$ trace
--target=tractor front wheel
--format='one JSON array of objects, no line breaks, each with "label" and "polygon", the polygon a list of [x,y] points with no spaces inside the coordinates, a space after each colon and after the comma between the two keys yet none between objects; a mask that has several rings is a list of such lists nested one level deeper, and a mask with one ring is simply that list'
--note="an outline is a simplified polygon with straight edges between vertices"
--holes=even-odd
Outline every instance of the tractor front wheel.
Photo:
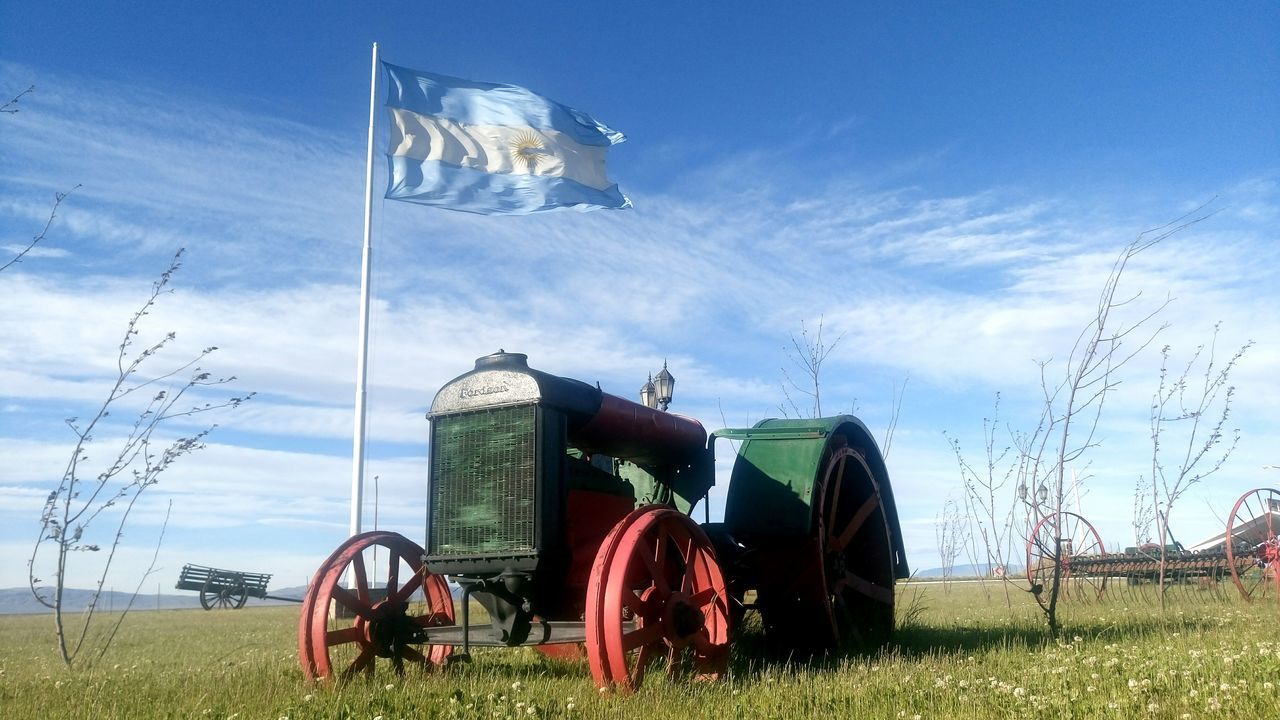
[{"label": "tractor front wheel", "polygon": [[662,505],[637,509],[614,527],[598,551],[590,577],[587,598],[587,652],[592,675],[598,686],[629,693],[641,685],[649,664],[665,660],[669,675],[687,664],[697,678],[716,679],[726,671],[729,651],[729,596],[711,542],[695,522],[676,510]]},{"label": "tractor front wheel", "polygon": [[[419,628],[454,625],[453,601],[444,577],[431,573],[423,562],[424,552],[420,546],[396,533],[377,531],[354,536],[341,545],[319,568],[305,596],[299,623],[299,658],[307,680],[348,679],[358,673],[373,674],[376,658],[389,660],[396,674],[403,674],[405,660],[427,668],[444,663],[453,648],[437,644],[421,649],[411,644]],[[371,586],[364,552],[377,547],[384,548],[374,580],[385,579],[382,587]],[[348,590],[341,581],[349,571],[356,588]]]}]

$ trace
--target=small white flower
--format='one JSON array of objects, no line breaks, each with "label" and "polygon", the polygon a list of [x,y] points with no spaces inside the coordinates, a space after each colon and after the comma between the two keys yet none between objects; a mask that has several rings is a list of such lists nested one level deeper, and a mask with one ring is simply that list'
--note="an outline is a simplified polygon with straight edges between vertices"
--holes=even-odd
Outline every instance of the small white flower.
[{"label": "small white flower", "polygon": [[511,688],[512,690],[517,692],[521,689],[522,685],[521,681],[516,681],[512,683]]},{"label": "small white flower", "polygon": [[306,694],[303,698],[304,702],[309,702],[313,700],[314,699],[314,695],[310,694]]},{"label": "small white flower", "polygon": [[395,685],[391,683],[387,684],[386,684],[384,689],[389,691],[395,688]]}]

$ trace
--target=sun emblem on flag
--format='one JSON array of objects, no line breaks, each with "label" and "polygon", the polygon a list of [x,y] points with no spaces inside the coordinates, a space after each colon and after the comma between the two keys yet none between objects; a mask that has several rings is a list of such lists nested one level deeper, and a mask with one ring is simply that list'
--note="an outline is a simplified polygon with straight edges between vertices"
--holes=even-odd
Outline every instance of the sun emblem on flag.
[{"label": "sun emblem on flag", "polygon": [[544,140],[539,134],[529,131],[524,131],[515,137],[510,144],[512,156],[515,162],[524,164],[527,171],[532,174],[537,170],[538,164],[543,158],[549,156]]}]

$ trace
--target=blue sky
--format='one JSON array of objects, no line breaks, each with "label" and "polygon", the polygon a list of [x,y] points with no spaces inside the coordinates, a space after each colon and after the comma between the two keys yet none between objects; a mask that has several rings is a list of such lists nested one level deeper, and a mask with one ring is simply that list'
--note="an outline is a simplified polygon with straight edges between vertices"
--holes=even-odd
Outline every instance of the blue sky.
[{"label": "blue sky", "polygon": [[[63,418],[86,413],[104,392],[123,323],[175,249],[187,247],[187,261],[146,332],[178,331],[180,353],[219,345],[208,366],[260,397],[221,417],[207,448],[164,475],[126,534],[119,586],[146,564],[168,499],[175,510],[161,553],[163,586],[185,561],[275,573],[277,585],[298,585],[346,534],[370,43],[378,41],[388,62],[467,78],[523,85],[593,114],[630,138],[610,152],[610,174],[637,205],[633,211],[489,218],[376,200],[369,476],[379,475],[379,524],[422,540],[427,422],[421,417],[437,387],[498,347],[529,353],[532,365],[629,397],[666,358],[678,382],[674,409],[719,428],[777,415],[789,334],[823,320],[829,337],[843,336],[826,367],[827,410],[855,411],[879,435],[888,423],[894,387],[908,381],[889,462],[913,566],[937,565],[933,520],[960,480],[944,431],[976,449],[996,392],[1002,392],[1002,416],[1018,428],[1035,421],[1038,359],[1062,361],[1089,314],[1115,253],[1138,233],[1210,201],[1217,215],[1141,256],[1124,278],[1135,312],[1171,296],[1160,344],[1184,358],[1221,320],[1220,352],[1256,340],[1235,375],[1240,447],[1226,470],[1184,498],[1173,529],[1186,538],[1213,533],[1243,490],[1276,484],[1277,438],[1277,228],[1280,212],[1280,12],[1273,3],[852,4],[656,3],[613,10],[480,3],[395,17],[389,10],[316,10],[313,4],[71,4],[12,2],[0,9],[0,93],[7,99],[34,83],[18,114],[0,116],[0,246],[19,248],[44,222],[53,193],[77,185],[40,250],[0,275],[0,558],[0,586],[21,585],[41,503],[71,450]],[[1146,414],[1159,356],[1150,351],[1129,367],[1103,418],[1082,507],[1110,545],[1129,545],[1132,486],[1151,466]]]}]

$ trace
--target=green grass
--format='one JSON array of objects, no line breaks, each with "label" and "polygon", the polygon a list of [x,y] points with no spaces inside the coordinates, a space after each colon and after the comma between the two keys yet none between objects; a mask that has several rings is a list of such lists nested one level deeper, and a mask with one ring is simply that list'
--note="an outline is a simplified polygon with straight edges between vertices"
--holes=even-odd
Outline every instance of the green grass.
[{"label": "green grass", "polygon": [[[314,687],[304,681],[296,659],[296,607],[250,608],[238,611],[163,611],[130,614],[109,653],[95,666],[68,672],[54,654],[51,617],[41,616],[0,617],[0,718],[353,718],[362,720],[434,717],[486,718],[889,718],[1129,718],[1280,718],[1280,651],[1279,608],[1273,603],[1172,604],[1162,616],[1156,607],[1112,601],[1064,607],[1065,632],[1058,643],[1048,640],[1038,608],[1026,593],[1017,593],[1011,610],[1000,593],[988,600],[977,586],[956,586],[945,594],[940,586],[909,587],[900,601],[900,617],[909,615],[890,650],[873,657],[826,658],[799,663],[760,654],[760,638],[748,627],[736,648],[729,679],[716,683],[691,684],[654,677],[633,697],[602,696],[593,687],[586,664],[547,660],[528,649],[479,651],[473,664],[401,679],[389,673],[336,688]],[[921,610],[903,613],[914,602]]]}]

